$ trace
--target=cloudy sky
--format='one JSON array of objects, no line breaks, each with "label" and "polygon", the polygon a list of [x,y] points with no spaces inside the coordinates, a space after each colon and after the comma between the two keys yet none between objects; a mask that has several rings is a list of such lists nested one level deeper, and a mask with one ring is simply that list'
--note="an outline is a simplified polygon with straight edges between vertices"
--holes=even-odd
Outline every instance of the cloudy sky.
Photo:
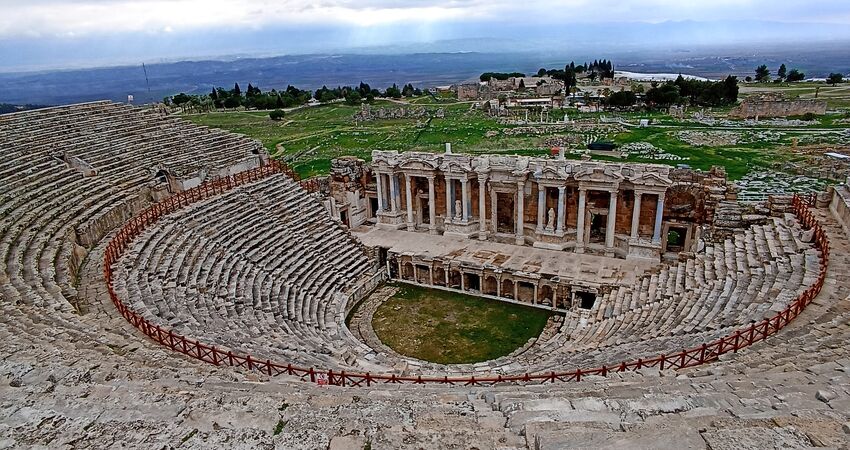
[{"label": "cloudy sky", "polygon": [[[585,27],[591,24],[661,24],[686,21],[715,24],[722,32],[714,36],[734,39],[739,31],[743,39],[750,39],[754,31],[747,21],[771,22],[771,34],[784,27],[790,40],[807,38],[813,29],[818,38],[828,38],[850,28],[850,7],[846,0],[819,0],[797,1],[775,0],[722,0],[700,1],[666,0],[617,1],[611,0],[409,0],[405,2],[386,0],[0,0],[0,69],[103,64],[136,58],[156,59],[258,52],[280,54],[435,41],[447,39],[494,38],[522,39],[531,30],[563,31],[571,26]],[[695,33],[705,33],[706,27],[697,27]],[[812,27],[824,23],[824,28]]]}]

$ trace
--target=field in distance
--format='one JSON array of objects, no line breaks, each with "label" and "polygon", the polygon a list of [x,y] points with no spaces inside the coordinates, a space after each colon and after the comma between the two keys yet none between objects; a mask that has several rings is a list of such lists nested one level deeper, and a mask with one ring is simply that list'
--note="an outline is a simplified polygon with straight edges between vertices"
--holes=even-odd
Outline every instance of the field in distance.
[{"label": "field in distance", "polygon": [[[803,145],[847,145],[850,111],[842,108],[850,95],[843,86],[832,88],[821,84],[818,96],[830,98],[830,114],[788,127],[781,121],[750,123],[724,120],[728,109],[689,108],[684,119],[679,121],[662,112],[621,112],[613,111],[580,113],[574,109],[550,111],[549,122],[562,122],[566,113],[575,126],[502,123],[474,106],[473,102],[440,101],[427,97],[391,101],[381,100],[370,105],[372,111],[425,108],[426,114],[421,117],[359,121],[354,118],[361,107],[335,103],[289,111],[281,121],[271,121],[267,111],[231,111],[183,115],[196,123],[244,134],[260,140],[275,157],[285,159],[304,177],[327,174],[333,158],[350,154],[368,160],[372,150],[385,150],[442,152],[444,143],[450,142],[456,152],[531,155],[549,155],[554,145],[564,142],[573,152],[566,157],[578,159],[587,142],[610,141],[622,146],[633,143],[648,143],[658,150],[653,154],[631,151],[626,158],[593,155],[593,159],[656,163],[674,165],[683,164],[707,171],[713,164],[725,167],[730,178],[736,181],[752,171],[781,169],[789,164],[803,164],[805,158],[790,150],[794,142]],[[742,95],[769,90],[789,91],[790,96],[814,97],[814,86],[768,85],[751,87],[742,86]],[[652,119],[652,125],[646,128],[637,127],[641,119]],[[699,112],[707,121],[693,116]]]}]

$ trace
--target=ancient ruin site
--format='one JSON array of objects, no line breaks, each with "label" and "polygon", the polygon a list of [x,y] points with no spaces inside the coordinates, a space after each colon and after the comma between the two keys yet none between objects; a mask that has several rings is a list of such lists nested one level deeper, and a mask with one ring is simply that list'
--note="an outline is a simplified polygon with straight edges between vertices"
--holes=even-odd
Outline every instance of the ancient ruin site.
[{"label": "ancient ruin site", "polygon": [[[406,151],[381,149],[330,158],[325,173],[308,173],[252,137],[200,125],[163,106],[139,106],[99,101],[0,115],[0,293],[0,448],[173,448],[466,449],[661,448],[682,449],[847,448],[850,435],[850,291],[850,186],[845,179],[797,193],[763,190],[763,198],[740,199],[742,188],[722,164],[700,169],[669,160],[632,162],[560,145],[546,153],[463,151],[446,142]],[[388,112],[373,107],[348,118],[381,126]],[[745,117],[778,106],[756,104],[737,108]],[[431,113],[411,106],[403,113],[405,120],[422,120]]]}]

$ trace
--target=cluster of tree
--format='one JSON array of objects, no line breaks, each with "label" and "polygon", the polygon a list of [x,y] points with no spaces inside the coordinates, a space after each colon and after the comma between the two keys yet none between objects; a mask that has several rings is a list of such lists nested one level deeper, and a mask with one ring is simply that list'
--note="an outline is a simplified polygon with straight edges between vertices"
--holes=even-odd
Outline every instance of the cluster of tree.
[{"label": "cluster of tree", "polygon": [[[805,73],[802,72],[795,68],[789,71],[783,62],[776,72],[776,78],[772,81],[777,82],[787,81],[785,82],[798,82],[805,80]],[[755,68],[755,77],[746,76],[745,81],[767,82],[771,81],[771,73],[767,66],[763,64]],[[830,73],[826,80],[827,83],[834,85],[843,82],[843,74],[839,73]]]},{"label": "cluster of tree", "polygon": [[[775,82],[780,82],[784,81],[791,82],[797,82],[805,79],[805,74],[798,69],[794,68],[789,71],[784,63],[782,63],[776,73],[776,79],[772,80]],[[768,82],[771,80],[771,73],[767,66],[763,64],[757,67],[755,71],[755,77],[746,76],[745,81]]]},{"label": "cluster of tree", "polygon": [[566,88],[575,87],[577,84],[577,78],[576,74],[586,71],[583,65],[576,66],[574,62],[571,62],[566,65],[564,69],[549,69],[541,68],[536,75],[538,77],[548,76],[554,79],[564,81]]},{"label": "cluster of tree", "polygon": [[632,91],[621,90],[613,93],[608,96],[605,100],[605,104],[609,106],[621,109],[631,107],[637,103],[637,94]]},{"label": "cluster of tree", "polygon": [[413,86],[412,84],[406,84],[400,89],[395,83],[382,92],[378,89],[371,88],[368,84],[361,82],[358,87],[347,86],[330,89],[324,86],[315,92],[315,99],[323,103],[341,99],[350,105],[356,105],[364,101],[370,102],[379,97],[388,98],[396,98],[420,96],[423,94],[422,90]]},{"label": "cluster of tree", "polygon": [[692,105],[707,106],[723,106],[733,104],[737,101],[739,89],[737,77],[729,75],[724,80],[719,82],[707,81],[702,81],[694,79],[686,79],[680,74],[674,82],[679,89],[679,94]]},{"label": "cluster of tree", "polygon": [[564,69],[547,69],[543,68],[539,69],[536,75],[538,77],[548,76],[563,81],[567,87],[575,87],[577,84],[577,74],[587,73],[587,77],[593,80],[597,79],[614,78],[613,62],[604,59],[602,60],[595,60],[591,63],[586,63],[577,65],[572,61],[566,65]]},{"label": "cluster of tree", "polygon": [[737,77],[731,75],[720,81],[703,81],[691,79],[686,79],[681,75],[674,81],[670,81],[660,84],[654,82],[645,95],[645,102],[650,106],[666,107],[676,104],[688,103],[692,105],[707,106],[724,106],[733,104],[737,101],[738,93]]},{"label": "cluster of tree", "polygon": [[484,82],[488,81],[492,79],[501,80],[506,80],[510,78],[521,78],[527,76],[523,73],[515,72],[508,73],[496,72],[486,72],[480,75],[480,81]]},{"label": "cluster of tree", "polygon": [[264,94],[260,89],[249,84],[244,96],[239,87],[238,83],[236,83],[233,90],[227,91],[221,88],[216,89],[211,92],[210,97],[213,101],[217,109],[223,106],[227,108],[233,108],[241,106],[248,108],[264,109],[281,108],[288,108],[305,104],[310,100],[312,94],[308,91],[298,89],[290,85],[283,91],[272,90]]},{"label": "cluster of tree", "polygon": [[609,60],[602,59],[604,60],[596,60],[588,66],[585,62],[585,71],[589,73],[589,77],[590,75],[593,80],[596,77],[592,74],[597,74],[600,79],[614,78],[614,70],[613,63]]},{"label": "cluster of tree", "polygon": [[227,90],[221,87],[214,88],[208,95],[191,95],[183,93],[164,98],[164,104],[177,106],[189,110],[206,111],[221,108],[237,108],[243,106],[247,108],[258,109],[288,108],[305,104],[311,99],[311,92],[300,90],[290,85],[283,91],[272,90],[264,93],[259,88],[249,84],[247,90],[243,93],[237,82],[232,90]]}]

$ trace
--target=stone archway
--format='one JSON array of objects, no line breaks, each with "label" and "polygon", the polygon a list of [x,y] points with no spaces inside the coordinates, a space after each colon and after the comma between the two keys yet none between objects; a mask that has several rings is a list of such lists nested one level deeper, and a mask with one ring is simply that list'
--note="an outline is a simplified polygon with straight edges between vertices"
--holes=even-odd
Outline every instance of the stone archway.
[{"label": "stone archway", "polygon": [[410,261],[402,263],[402,268],[400,276],[403,279],[409,281],[413,281],[414,278],[413,271],[414,270],[413,265]]},{"label": "stone archway", "polygon": [[495,276],[490,275],[486,276],[482,288],[482,293],[486,295],[492,295],[494,296],[498,295],[498,282]]},{"label": "stone archway", "polygon": [[461,273],[456,270],[451,270],[449,273],[449,287],[457,289],[461,289],[462,277]]},{"label": "stone archway", "polygon": [[446,286],[446,273],[445,269],[441,266],[437,266],[434,270],[434,285],[441,286]]},{"label": "stone archway", "polygon": [[549,306],[553,306],[554,291],[551,286],[545,284],[540,287],[538,294],[538,304]]},{"label": "stone archway", "polygon": [[514,282],[509,279],[503,279],[501,287],[501,296],[510,299],[514,299]]},{"label": "stone archway", "polygon": [[523,302],[532,303],[534,302],[534,295],[536,287],[533,283],[525,281],[517,281],[517,296],[516,300]]}]

